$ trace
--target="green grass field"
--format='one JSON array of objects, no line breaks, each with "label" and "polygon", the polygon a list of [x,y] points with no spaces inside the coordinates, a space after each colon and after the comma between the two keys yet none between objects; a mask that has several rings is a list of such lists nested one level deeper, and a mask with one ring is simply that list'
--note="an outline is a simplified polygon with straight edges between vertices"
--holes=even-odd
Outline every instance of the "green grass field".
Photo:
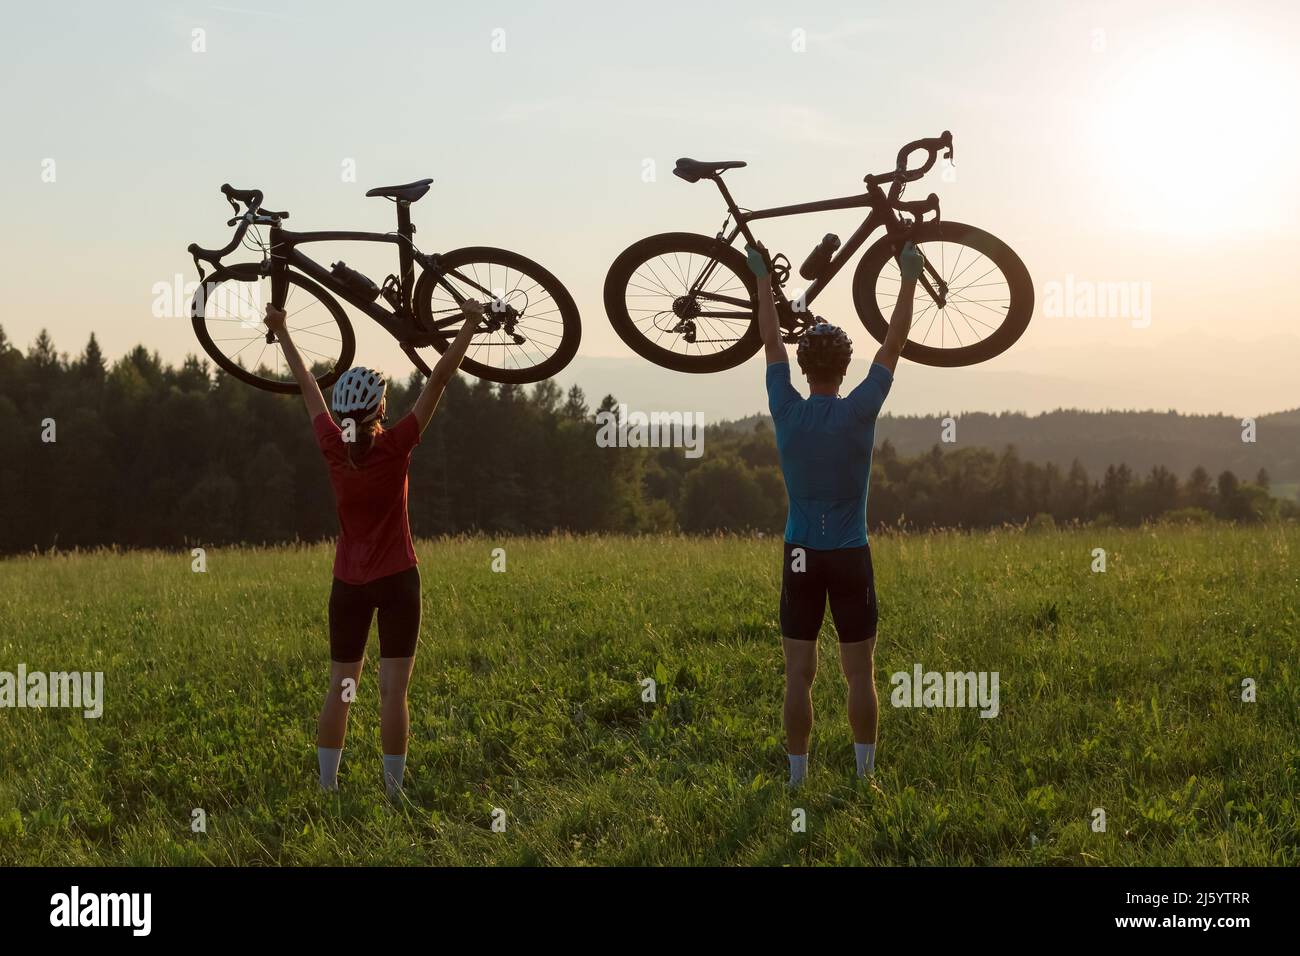
[{"label": "green grass field", "polygon": [[[0,561],[0,671],[104,671],[106,705],[97,721],[65,709],[0,709],[0,864],[1299,864],[1300,626],[1300,528],[1211,528],[879,536],[872,540],[882,612],[877,671],[882,703],[877,792],[856,782],[833,632],[823,631],[809,784],[789,794],[780,726],[779,542],[771,539],[475,539],[421,542],[425,619],[411,700],[412,731],[406,800],[392,805],[382,796],[373,655],[355,707],[338,796],[316,789],[313,723],[327,675],[326,605],[331,548],[209,551],[207,574],[191,573],[189,554],[91,554]],[[1000,672],[1000,715],[982,720],[973,709],[899,709],[889,705],[890,673],[924,669]],[[1091,573],[1092,548],[1107,549],[1107,573]],[[658,702],[643,704],[641,680],[658,680]],[[491,549],[506,548],[507,572],[491,572]],[[1258,682],[1257,702],[1241,701],[1243,678]],[[192,809],[206,811],[206,833],[191,833]],[[793,809],[806,811],[806,832],[792,832]],[[1096,807],[1106,811],[1106,832],[1091,829]],[[505,832],[493,832],[493,808],[505,810]]]}]

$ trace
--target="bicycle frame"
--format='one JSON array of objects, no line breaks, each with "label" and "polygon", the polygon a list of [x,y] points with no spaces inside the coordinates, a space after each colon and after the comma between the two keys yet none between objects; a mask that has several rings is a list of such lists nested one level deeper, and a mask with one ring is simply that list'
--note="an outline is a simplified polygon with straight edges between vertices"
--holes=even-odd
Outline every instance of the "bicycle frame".
[{"label": "bicycle frame", "polygon": [[[742,233],[749,245],[756,245],[756,239],[748,226],[755,221],[819,212],[865,207],[871,209],[870,214],[830,259],[823,274],[809,283],[801,298],[804,307],[811,304],[875,230],[883,226],[888,234],[905,237],[912,227],[900,220],[894,211],[891,199],[877,184],[868,183],[866,193],[853,196],[746,211],[740,209],[718,174],[712,178],[720,190],[735,224],[728,235],[717,234],[730,246]],[[791,305],[779,283],[775,283],[773,290],[779,306],[778,311],[782,327],[792,331],[795,325]],[[748,302],[712,293],[709,298],[748,308]],[[719,263],[715,261],[702,272],[695,285],[701,287]],[[941,298],[923,274],[921,283],[937,301]],[[926,269],[937,282],[940,278],[934,267],[927,262]]]},{"label": "bicycle frame", "polygon": [[[411,292],[415,289],[415,262],[425,269],[437,268],[437,256],[418,253],[411,239],[416,230],[411,223],[411,204],[398,201],[398,229],[395,233],[365,233],[352,230],[325,230],[321,232],[295,233],[274,224],[270,230],[270,296],[276,308],[283,308],[288,282],[285,274],[290,265],[373,319],[403,345],[429,345],[428,336],[416,322]],[[309,242],[385,242],[398,247],[398,284],[400,308],[386,308],[387,299],[380,297],[370,299],[364,298],[327,269],[297,249]]]},{"label": "bicycle frame", "polygon": [[[442,271],[436,254],[424,254],[415,250],[412,240],[414,230],[410,218],[409,203],[398,202],[398,229],[396,233],[379,233],[356,231],[327,231],[293,232],[272,224],[270,231],[270,272],[272,283],[272,304],[281,309],[287,289],[286,271],[291,265],[368,316],[390,333],[402,346],[432,345],[433,333],[419,325],[413,303],[415,280],[414,267],[417,263],[425,270]],[[382,296],[372,299],[364,298],[331,272],[296,248],[309,242],[353,241],[386,243],[398,245],[399,261],[398,281],[400,308],[391,310]],[[464,317],[456,315],[435,322],[435,330],[440,331],[453,324],[458,326]],[[491,297],[491,292],[460,273],[454,273],[459,280]],[[461,297],[454,286],[448,286],[449,293],[459,302]],[[449,340],[452,333],[442,336]]]},{"label": "bicycle frame", "polygon": [[[367,315],[400,341],[405,342],[418,334],[412,303],[413,256],[408,236],[350,231],[318,231],[297,233],[272,226],[270,235],[272,294],[272,304],[282,309],[287,286],[285,272],[291,265]],[[382,297],[370,301],[354,291],[327,269],[298,249],[298,245],[327,241],[355,241],[391,243],[399,246],[399,281],[401,297],[401,310],[386,308]]]}]

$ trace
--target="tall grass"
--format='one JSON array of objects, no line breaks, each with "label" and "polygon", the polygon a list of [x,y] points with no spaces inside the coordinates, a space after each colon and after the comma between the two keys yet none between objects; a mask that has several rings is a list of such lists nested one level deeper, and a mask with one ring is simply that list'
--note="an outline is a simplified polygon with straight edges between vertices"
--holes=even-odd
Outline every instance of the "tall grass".
[{"label": "tall grass", "polygon": [[[1290,864],[1298,863],[1300,529],[1214,527],[881,536],[872,540],[882,612],[876,670],[882,710],[876,791],[856,780],[833,631],[823,632],[809,783],[787,793],[780,723],[779,540],[630,538],[462,539],[420,542],[425,618],[411,697],[412,731],[406,798],[390,805],[381,787],[373,641],[345,752],[339,795],[316,790],[314,723],[327,673],[326,605],[332,552],[326,547],[209,552],[207,573],[193,573],[188,553],[96,553],[0,561],[0,671],[104,671],[107,702],[98,721],[64,709],[0,709],[0,864]],[[999,671],[1000,715],[983,720],[974,709],[894,709],[888,676],[921,663],[926,670]],[[1107,572],[1092,573],[1093,548],[1106,549]],[[505,548],[507,571],[491,571],[494,547]],[[1241,701],[1245,678],[1258,684],[1257,702]],[[206,812],[206,833],[191,832],[194,809]],[[794,809],[806,811],[806,832],[791,832]],[[656,680],[657,701],[642,702],[644,679]],[[493,809],[504,810],[505,832],[492,830]],[[1093,830],[1095,808],[1105,810],[1106,832]]]}]

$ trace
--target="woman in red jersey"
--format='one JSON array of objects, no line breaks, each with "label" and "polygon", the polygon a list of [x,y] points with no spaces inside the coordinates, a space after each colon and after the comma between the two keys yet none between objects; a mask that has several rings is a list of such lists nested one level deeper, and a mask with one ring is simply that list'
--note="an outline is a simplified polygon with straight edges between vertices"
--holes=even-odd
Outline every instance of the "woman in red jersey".
[{"label": "woman in red jersey", "polygon": [[315,381],[291,339],[283,311],[268,305],[266,324],[278,340],[302,394],[330,474],[340,524],[329,604],[331,664],[330,683],[318,721],[317,746],[321,788],[335,791],[350,706],[362,670],[371,621],[377,611],[380,648],[379,680],[384,783],[391,797],[400,790],[404,774],[409,726],[407,696],[420,626],[420,579],[409,527],[407,507],[407,475],[411,454],[434,412],[445,387],[459,367],[483,314],[482,304],[469,299],[460,306],[467,320],[432,372],[411,411],[388,431],[384,429],[386,382],[380,372],[360,367],[350,369],[332,387],[332,406],[340,421],[335,422]]}]

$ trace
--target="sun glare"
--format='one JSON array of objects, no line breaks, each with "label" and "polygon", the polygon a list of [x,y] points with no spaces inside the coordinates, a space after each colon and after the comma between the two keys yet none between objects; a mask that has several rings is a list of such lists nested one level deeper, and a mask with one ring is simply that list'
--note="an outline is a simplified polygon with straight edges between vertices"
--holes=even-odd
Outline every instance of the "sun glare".
[{"label": "sun glare", "polygon": [[1109,218],[1118,225],[1156,232],[1204,237],[1292,228],[1296,191],[1287,152],[1296,146],[1294,106],[1296,71],[1262,36],[1203,28],[1176,37],[1162,36],[1156,44],[1110,69],[1103,90],[1091,105],[1094,165],[1110,203]]}]

